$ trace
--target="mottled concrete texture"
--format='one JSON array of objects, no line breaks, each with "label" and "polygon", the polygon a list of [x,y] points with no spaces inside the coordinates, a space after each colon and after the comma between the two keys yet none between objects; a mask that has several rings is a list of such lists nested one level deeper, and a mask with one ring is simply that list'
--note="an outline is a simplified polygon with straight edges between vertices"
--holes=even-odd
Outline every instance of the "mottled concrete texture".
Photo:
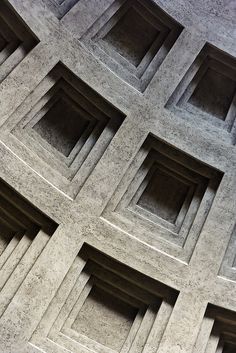
[{"label": "mottled concrete texture", "polygon": [[0,0],[0,250],[0,353],[236,353],[236,348],[236,52],[236,0],[215,1],[203,0]]}]

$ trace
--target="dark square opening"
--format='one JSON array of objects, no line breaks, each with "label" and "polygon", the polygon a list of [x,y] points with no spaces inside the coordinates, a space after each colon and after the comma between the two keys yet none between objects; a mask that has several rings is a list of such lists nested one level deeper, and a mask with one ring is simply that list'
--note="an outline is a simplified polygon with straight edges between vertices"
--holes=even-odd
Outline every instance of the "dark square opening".
[{"label": "dark square opening", "polygon": [[161,170],[157,169],[152,176],[147,186],[138,201],[139,206],[169,222],[174,224],[175,223],[181,209],[189,191],[190,186],[173,176],[168,173]]},{"label": "dark square opening", "polygon": [[131,63],[137,67],[145,55],[160,32],[150,23],[146,19],[141,16],[141,14],[132,7],[125,13],[125,14],[108,33],[103,39],[103,40],[111,45],[118,53],[124,57]]},{"label": "dark square opening", "polygon": [[221,120],[225,120],[230,106],[236,91],[236,82],[231,79],[223,74],[209,67],[201,79],[192,95],[189,100],[190,104],[198,108],[200,111],[208,113],[213,116]]},{"label": "dark square opening", "polygon": [[93,286],[80,311],[72,326],[75,331],[88,337],[108,347],[117,351],[120,351],[128,335],[138,310],[138,309],[132,306],[119,298],[114,296],[106,291],[97,286]]},{"label": "dark square opening", "polygon": [[68,156],[82,135],[85,131],[89,124],[89,121],[82,116],[69,102],[69,99],[60,97],[53,105],[45,115],[35,124],[33,128],[39,135],[60,152],[64,155]]}]

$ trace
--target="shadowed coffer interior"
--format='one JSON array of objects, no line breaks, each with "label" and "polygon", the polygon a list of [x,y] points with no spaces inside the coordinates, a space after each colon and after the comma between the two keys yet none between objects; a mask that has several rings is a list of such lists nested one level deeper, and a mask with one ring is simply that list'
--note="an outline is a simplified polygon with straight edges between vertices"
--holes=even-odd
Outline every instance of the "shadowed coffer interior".
[{"label": "shadowed coffer interior", "polygon": [[15,16],[13,9],[9,5],[7,1],[1,1],[0,6],[0,66],[0,82],[15,68],[38,43],[38,39],[34,36],[30,30],[19,18]]},{"label": "shadowed coffer interior", "polygon": [[236,92],[236,82],[231,79],[223,74],[213,69],[209,68],[204,75],[190,98],[189,103],[193,105],[203,112],[206,112],[219,119],[225,120],[228,111],[231,103]]},{"label": "shadowed coffer interior", "polygon": [[[117,261],[105,254],[85,244],[74,261],[67,275],[52,304],[53,310],[49,309],[42,321],[42,327],[46,328],[46,335],[50,341],[68,348],[77,353],[84,348],[101,353],[121,352],[126,353],[131,352],[142,353],[144,345],[148,341],[150,345],[157,344],[160,340],[171,314],[178,292],[151,279]],[[40,325],[34,334],[31,341],[36,342],[38,334],[41,330]],[[67,295],[63,297],[63,292],[66,288]],[[54,315],[54,320],[50,317]]]},{"label": "shadowed coffer interior", "polygon": [[[89,337],[98,342],[118,351],[121,349],[124,342],[127,337],[137,313],[138,309],[107,292],[97,286],[94,286],[91,291],[72,326],[73,329]],[[95,323],[91,326],[91,322]]]},{"label": "shadowed coffer interior", "polygon": [[165,106],[185,119],[189,119],[194,124],[199,123],[202,128],[209,130],[207,126],[209,123],[217,128],[222,130],[222,137],[229,143],[235,144],[236,132],[235,120],[236,116],[236,63],[235,59],[229,55],[210,45],[206,44],[196,58],[194,62],[190,67],[176,88],[174,92]]},{"label": "shadowed coffer interior", "polygon": [[15,292],[23,281],[31,267],[43,250],[50,238],[57,228],[57,224],[51,220],[40,211],[21,196],[3,181],[0,178],[0,287],[2,298],[0,308],[0,316],[10,302]]},{"label": "shadowed coffer interior", "polygon": [[201,352],[208,353],[234,353],[236,350],[236,317],[234,312],[223,308],[208,304],[208,306],[204,316],[195,346],[193,353],[198,353],[201,348]]},{"label": "shadowed coffer interior", "polygon": [[54,104],[49,111],[45,114],[41,120],[34,125],[33,129],[38,133],[54,147],[60,152],[66,156],[68,156],[82,135],[85,131],[89,124],[89,121],[85,119],[80,112],[76,111],[73,101],[68,98],[65,93],[65,95],[60,97]]},{"label": "shadowed coffer interior", "polygon": [[104,41],[108,43],[118,52],[134,65],[137,66],[141,61],[146,53],[150,48],[153,42],[156,38],[158,36],[159,32],[151,23],[147,21],[140,15],[138,11],[131,7],[126,13],[111,30],[107,34],[103,39]]},{"label": "shadowed coffer interior", "polygon": [[[0,0],[0,154],[1,158],[0,181],[0,352],[91,353],[236,353],[236,225],[235,179],[236,103],[236,61],[232,27],[234,17],[222,34],[225,14],[218,12],[219,6],[226,7],[233,0],[213,2],[200,0],[174,2],[170,0],[23,0]],[[210,5],[212,12],[201,15]],[[213,32],[214,15],[217,23]]]},{"label": "shadowed coffer interior", "polygon": [[168,221],[168,222],[175,223],[176,219],[185,200],[188,194],[189,189],[189,185],[184,183],[179,179],[161,170],[157,169],[148,184],[146,188],[139,199],[137,204],[152,213]]},{"label": "shadowed coffer interior", "polygon": [[98,21],[92,24],[88,31],[83,34],[82,41],[103,61],[116,73],[140,91],[144,91],[160,65],[182,31],[182,27],[159,8],[149,1],[136,1],[129,0],[121,2],[115,0]]}]

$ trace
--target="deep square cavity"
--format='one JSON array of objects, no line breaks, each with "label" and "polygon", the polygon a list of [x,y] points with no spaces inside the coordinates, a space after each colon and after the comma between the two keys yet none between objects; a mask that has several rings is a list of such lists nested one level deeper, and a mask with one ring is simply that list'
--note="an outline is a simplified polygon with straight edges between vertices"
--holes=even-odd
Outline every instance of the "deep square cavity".
[{"label": "deep square cavity", "polygon": [[144,91],[180,34],[182,30],[182,26],[169,17],[162,9],[152,2],[148,0],[127,0],[125,1],[115,0],[106,10],[98,20],[94,22],[82,36],[81,41],[102,61],[113,71],[123,79],[140,91]]},{"label": "deep square cavity", "polygon": [[117,351],[120,351],[127,336],[130,330],[138,310],[129,304],[98,287],[94,286],[84,303],[72,327],[75,331],[88,337],[96,341],[101,344]]},{"label": "deep square cavity", "polygon": [[81,114],[74,109],[67,101],[67,100],[62,97],[55,102],[55,103],[47,113],[43,117],[39,122],[34,125],[33,129],[44,139],[60,152],[66,156],[68,156],[75,145],[88,126],[89,122],[81,116]]},{"label": "deep square cavity", "polygon": [[108,34],[102,39],[111,45],[117,52],[124,57],[135,66],[138,66],[141,61],[147,52],[158,35],[159,31],[150,23],[145,20],[138,11],[131,7],[126,13],[118,22],[108,33]]},{"label": "deep square cavity", "polygon": [[171,223],[175,223],[176,220],[186,198],[189,190],[189,186],[178,179],[174,177],[174,176],[159,169],[157,169],[151,178],[146,188],[138,201],[138,205],[152,213],[158,216]]},{"label": "deep square cavity", "polygon": [[236,60],[231,56],[208,44],[206,44],[196,58],[185,74],[166,104],[166,108],[170,109],[184,119],[190,121],[195,126],[201,127],[214,135],[219,137],[226,142],[234,145],[236,141]]},{"label": "deep square cavity", "polygon": [[209,68],[204,75],[190,98],[189,102],[200,110],[200,111],[205,112],[219,119],[225,120],[227,114],[235,93],[236,91],[236,82],[231,79],[223,74],[213,69]]},{"label": "deep square cavity", "polygon": [[2,82],[6,77],[26,56],[36,45],[38,43],[38,39],[34,35],[27,26],[9,5],[7,1],[0,1],[0,64],[0,82]]}]

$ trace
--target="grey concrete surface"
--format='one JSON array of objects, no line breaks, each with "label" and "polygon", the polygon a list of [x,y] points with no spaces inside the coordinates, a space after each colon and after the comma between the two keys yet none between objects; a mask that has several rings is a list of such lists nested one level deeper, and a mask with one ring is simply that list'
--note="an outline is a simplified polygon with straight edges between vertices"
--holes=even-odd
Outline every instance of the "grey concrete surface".
[{"label": "grey concrete surface", "polygon": [[3,0],[0,5],[0,250],[0,353],[116,353],[231,353],[236,351],[236,155],[235,151],[236,135],[236,1],[102,0]]}]

